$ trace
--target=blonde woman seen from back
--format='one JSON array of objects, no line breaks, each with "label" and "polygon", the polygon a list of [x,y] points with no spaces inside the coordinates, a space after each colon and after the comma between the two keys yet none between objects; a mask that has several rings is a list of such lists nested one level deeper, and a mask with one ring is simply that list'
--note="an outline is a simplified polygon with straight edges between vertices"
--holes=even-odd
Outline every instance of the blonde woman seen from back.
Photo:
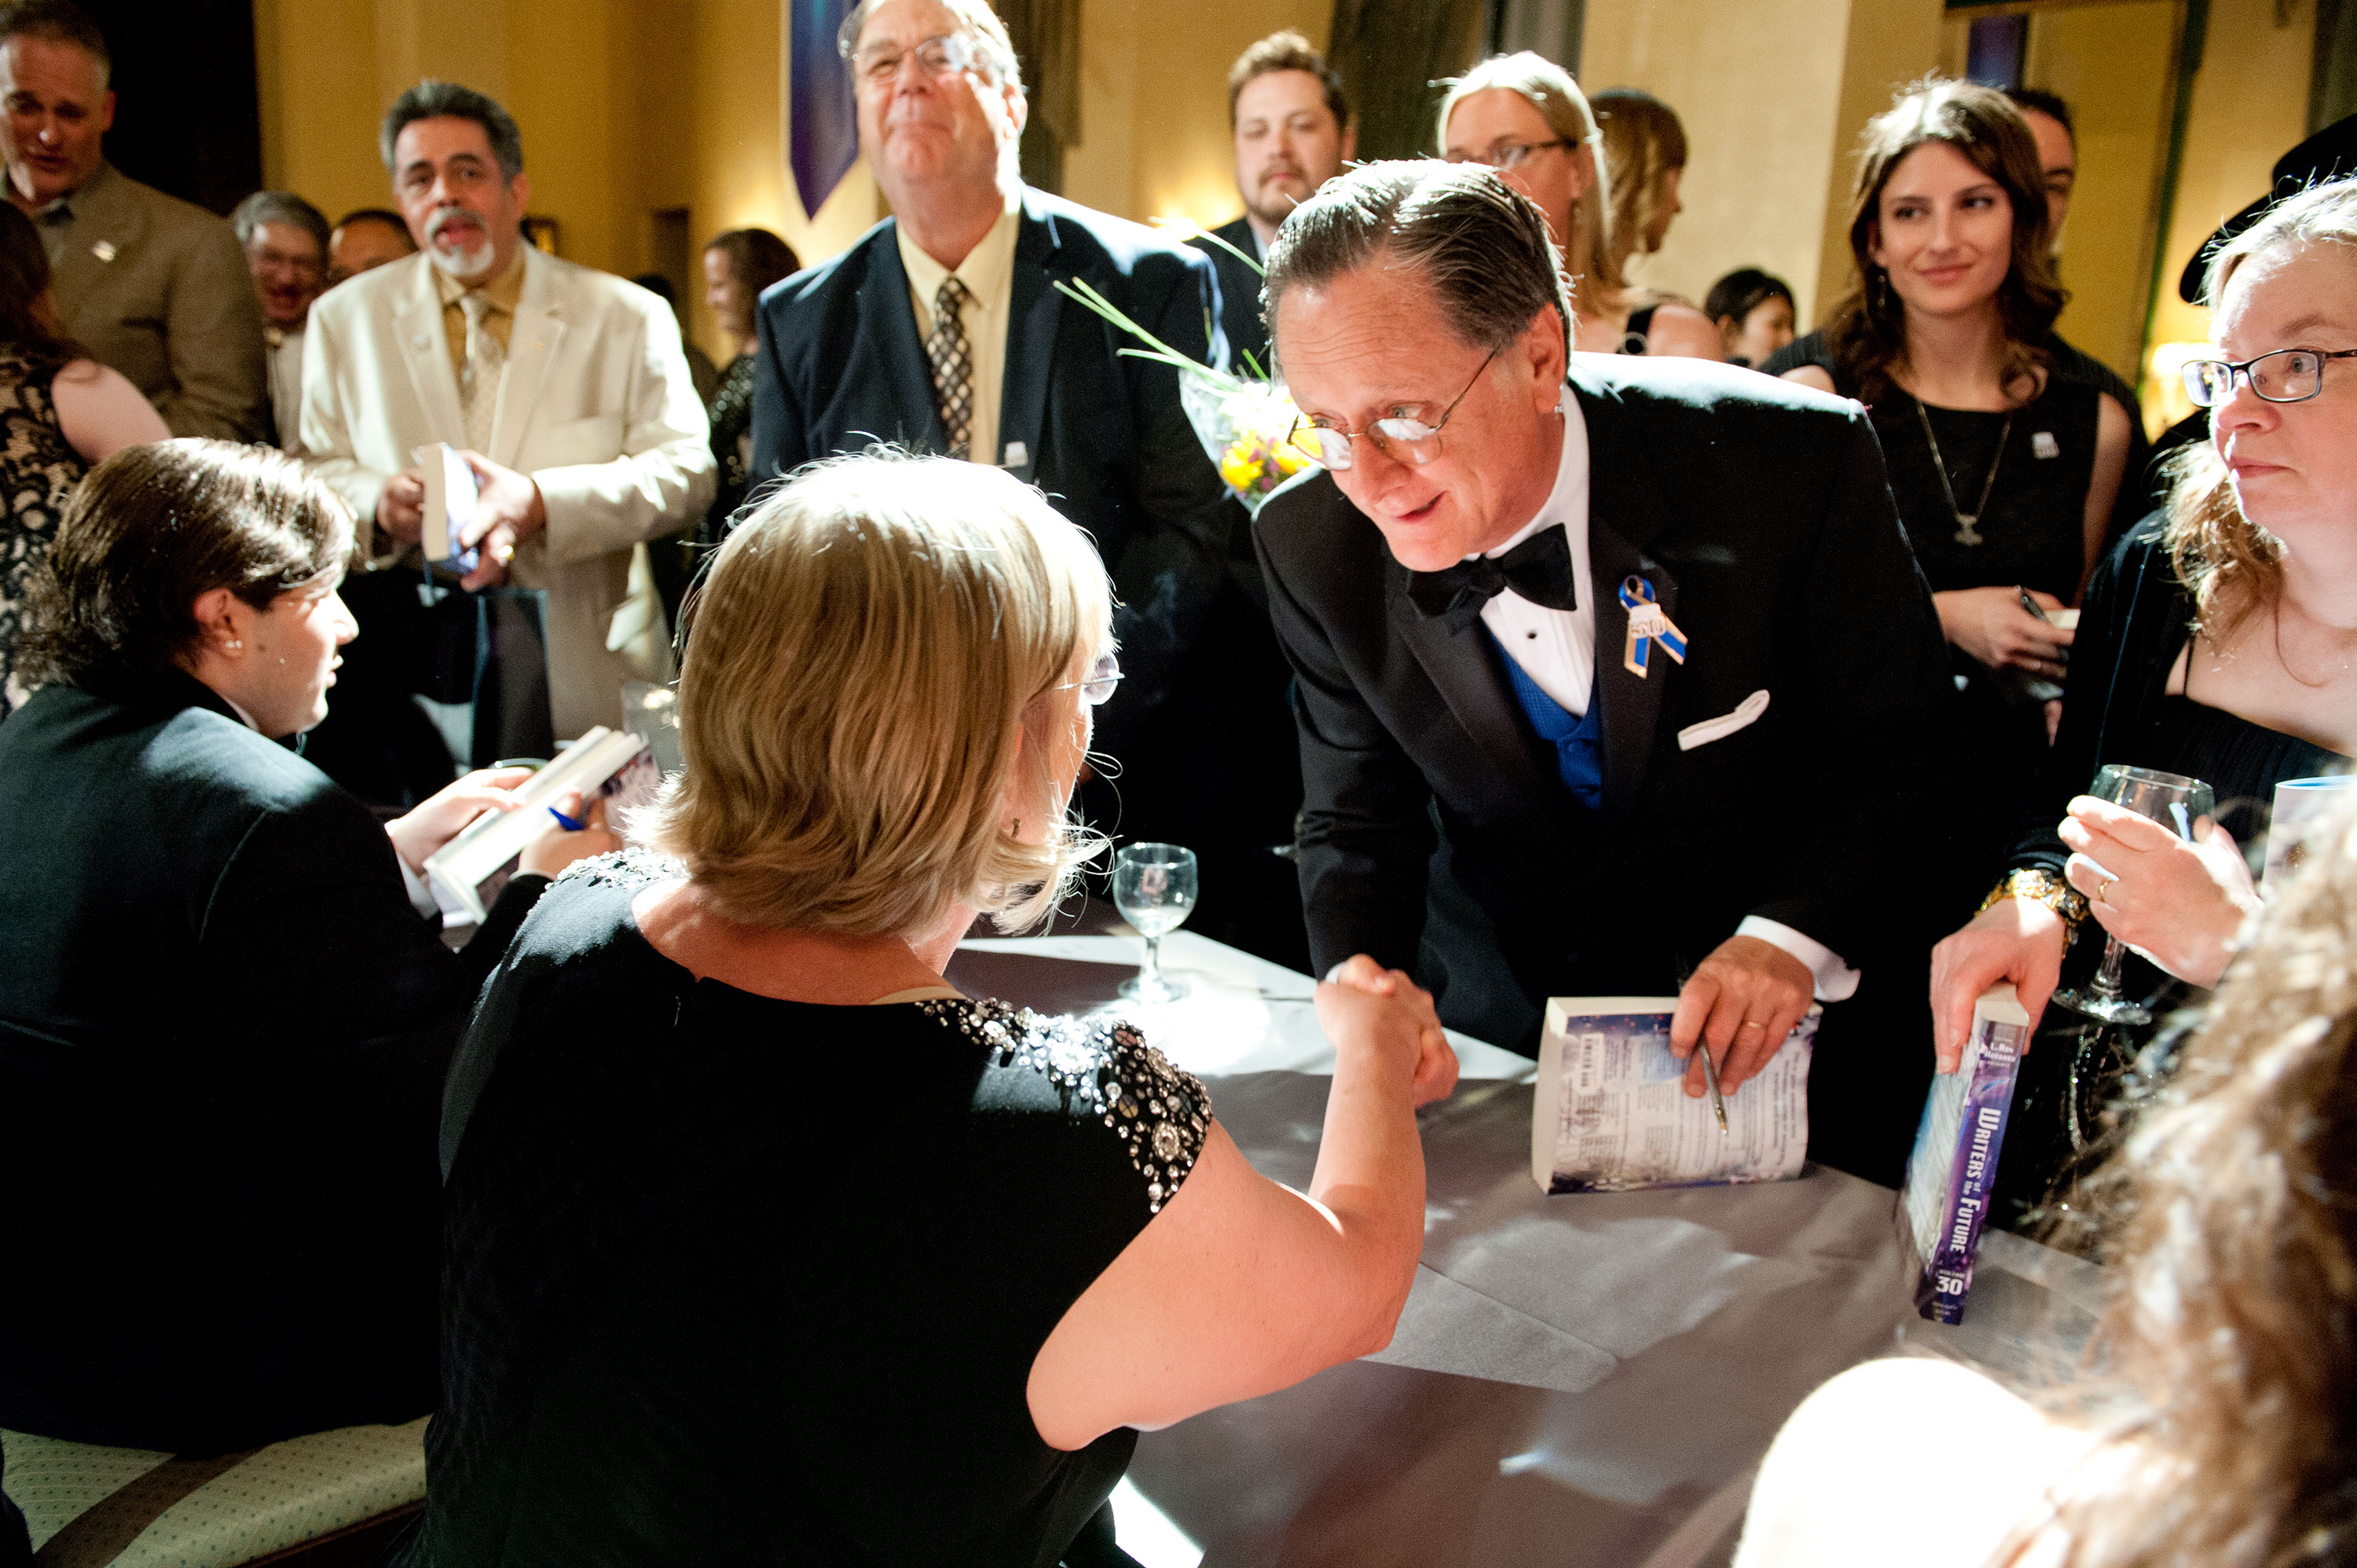
[{"label": "blonde woman seen from back", "polygon": [[1012,477],[946,459],[865,455],[805,468],[749,516],[714,558],[684,651],[679,708],[685,761],[648,824],[669,860],[619,859],[557,885],[488,995],[456,1075],[445,1139],[450,1211],[444,1406],[429,1437],[429,1511],[409,1563],[696,1563],[773,1559],[780,1519],[814,1562],[1116,1563],[1107,1499],[1142,1429],[1280,1388],[1388,1342],[1421,1249],[1424,1175],[1413,1110],[1452,1086],[1456,1066],[1425,993],[1360,957],[1316,995],[1338,1058],[1318,1165],[1306,1197],[1255,1175],[1213,1117],[1206,1091],[1124,1023],[1046,1017],[958,995],[942,970],[978,912],[1013,929],[1039,918],[1099,845],[1069,811],[1097,704],[1118,698],[1108,581],[1086,536]]}]

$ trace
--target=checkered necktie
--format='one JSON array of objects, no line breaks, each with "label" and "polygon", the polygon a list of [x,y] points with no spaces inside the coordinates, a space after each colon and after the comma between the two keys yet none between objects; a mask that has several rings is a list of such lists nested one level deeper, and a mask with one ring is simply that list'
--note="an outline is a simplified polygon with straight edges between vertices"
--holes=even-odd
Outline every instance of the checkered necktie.
[{"label": "checkered necktie", "polygon": [[973,297],[962,281],[952,274],[942,282],[934,299],[934,325],[925,345],[947,443],[947,456],[961,459],[969,457],[973,407],[973,357],[961,316],[963,305]]},{"label": "checkered necktie", "polygon": [[487,456],[492,451],[492,436],[505,355],[498,338],[489,331],[485,319],[490,304],[479,290],[468,290],[459,300],[466,325],[465,368],[460,381],[461,403],[466,439],[472,449]]}]

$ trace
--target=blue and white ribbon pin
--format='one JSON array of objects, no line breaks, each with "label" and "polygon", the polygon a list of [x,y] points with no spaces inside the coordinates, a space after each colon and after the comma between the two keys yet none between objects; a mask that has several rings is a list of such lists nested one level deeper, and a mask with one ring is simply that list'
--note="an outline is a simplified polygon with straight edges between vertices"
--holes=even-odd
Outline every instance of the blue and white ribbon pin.
[{"label": "blue and white ribbon pin", "polygon": [[1655,601],[1654,588],[1646,579],[1631,575],[1620,585],[1619,599],[1628,613],[1623,666],[1641,679],[1648,675],[1648,660],[1652,645],[1657,641],[1672,660],[1682,664],[1686,657],[1687,644],[1685,637]]}]

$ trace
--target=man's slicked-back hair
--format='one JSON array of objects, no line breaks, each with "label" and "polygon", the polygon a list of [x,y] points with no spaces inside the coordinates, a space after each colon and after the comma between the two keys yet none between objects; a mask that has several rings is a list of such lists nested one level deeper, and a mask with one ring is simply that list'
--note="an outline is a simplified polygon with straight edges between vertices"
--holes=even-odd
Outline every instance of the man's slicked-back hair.
[{"label": "man's slicked-back hair", "polygon": [[331,230],[323,214],[312,204],[295,192],[265,190],[255,192],[241,201],[231,214],[231,226],[241,244],[250,244],[254,231],[266,221],[281,223],[311,235],[318,246],[323,263],[327,256]]},{"label": "man's slicked-back hair", "polygon": [[381,127],[380,152],[388,171],[395,172],[395,145],[401,131],[416,121],[449,116],[471,121],[482,126],[504,181],[512,182],[523,170],[523,144],[516,122],[499,102],[488,95],[456,83],[429,79],[404,91],[386,113]]},{"label": "man's slicked-back hair", "polygon": [[18,36],[37,38],[48,42],[71,45],[90,55],[99,67],[102,86],[111,81],[112,58],[103,35],[91,15],[70,0],[7,0],[0,5],[0,44]]},{"label": "man's slicked-back hair", "polygon": [[1470,349],[1499,349],[1513,344],[1541,308],[1554,308],[1563,325],[1568,351],[1572,317],[1569,286],[1542,211],[1492,170],[1476,164],[1449,165],[1431,160],[1390,160],[1363,165],[1331,180],[1288,216],[1269,249],[1265,288],[1268,319],[1274,327],[1284,291],[1294,286],[1321,287],[1345,274],[1376,263],[1413,268],[1433,287],[1454,335]]}]

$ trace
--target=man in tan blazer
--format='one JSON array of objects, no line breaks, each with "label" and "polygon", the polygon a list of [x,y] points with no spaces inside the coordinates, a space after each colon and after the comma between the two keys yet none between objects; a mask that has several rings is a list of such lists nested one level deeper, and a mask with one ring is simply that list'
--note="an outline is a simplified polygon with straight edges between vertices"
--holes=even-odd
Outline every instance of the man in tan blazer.
[{"label": "man in tan blazer", "polygon": [[350,501],[361,521],[361,554],[376,565],[415,553],[425,491],[415,451],[437,441],[463,450],[481,491],[465,542],[480,548],[480,564],[462,581],[469,591],[506,582],[545,590],[551,714],[559,738],[620,723],[619,682],[669,678],[669,640],[641,542],[676,531],[707,506],[716,480],[705,415],[694,392],[676,321],[660,298],[620,279],[561,261],[522,242],[519,227],[529,194],[516,124],[495,101],[460,86],[429,81],[404,94],[385,117],[380,145],[419,254],[373,269],[321,296],[312,308],[305,349],[301,441],[322,476]]},{"label": "man in tan blazer", "polygon": [[175,435],[260,440],[268,427],[263,329],[242,247],[222,218],[124,176],[103,159],[101,141],[114,114],[107,46],[88,15],[65,0],[20,0],[0,6],[0,151],[5,156],[9,198],[39,229],[52,265],[52,293],[64,331],[138,387]]}]

